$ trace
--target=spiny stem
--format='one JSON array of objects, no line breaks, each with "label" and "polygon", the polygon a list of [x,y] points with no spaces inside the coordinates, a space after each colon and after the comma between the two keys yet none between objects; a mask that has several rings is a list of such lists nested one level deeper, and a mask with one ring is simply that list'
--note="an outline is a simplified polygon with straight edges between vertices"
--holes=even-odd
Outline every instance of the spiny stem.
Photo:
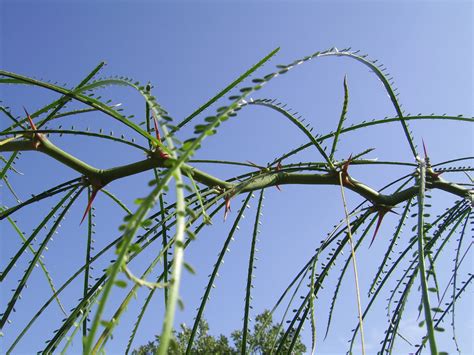
[{"label": "spiny stem", "polygon": [[259,233],[260,218],[262,206],[264,195],[264,189],[261,189],[260,195],[257,209],[256,214],[250,251],[249,258],[247,280],[245,301],[244,318],[242,333],[241,354],[244,355],[247,353],[247,344],[248,328],[251,294],[253,273],[255,257],[257,237]]},{"label": "spiny stem", "polygon": [[425,263],[424,238],[425,240],[424,222],[424,218],[423,214],[426,183],[426,166],[425,161],[419,159],[419,182],[418,205],[418,259],[421,289],[422,289],[422,300],[424,311],[426,328],[428,335],[430,346],[431,354],[435,355],[438,354],[434,331],[434,327],[431,312],[428,287],[426,276]]},{"label": "spiny stem", "polygon": [[[88,223],[87,239],[86,246],[86,255],[85,262],[86,268],[84,272],[84,277],[83,298],[87,297],[87,294],[89,289],[89,285],[90,265],[89,265],[91,257],[92,235],[93,231],[92,226],[93,228],[92,219],[92,208],[87,211],[88,219],[87,223]],[[87,335],[88,315],[86,315],[83,321],[82,331],[83,337],[86,337]],[[91,200],[92,194],[90,186],[88,189],[88,199]]]},{"label": "spiny stem", "polygon": [[[333,173],[321,174],[300,174],[277,171],[271,171],[265,174],[260,174],[236,185],[218,178],[183,162],[185,157],[163,159],[152,156],[144,160],[125,165],[103,170],[95,168],[64,151],[56,146],[49,140],[44,140],[37,149],[86,176],[91,184],[103,187],[112,181],[156,168],[173,166],[179,162],[183,174],[191,174],[195,180],[209,187],[221,187],[225,189],[234,189],[234,194],[252,191],[272,186],[288,184],[339,185],[337,174]],[[384,195],[348,176],[348,188],[376,204],[394,206],[418,194],[418,187],[414,186],[390,195]],[[465,198],[472,200],[473,196],[470,190],[439,177],[435,180],[429,181],[428,187],[440,189]],[[25,151],[34,150],[30,140],[8,142],[0,147],[0,151]]]},{"label": "spiny stem", "polygon": [[172,130],[171,133],[173,133],[177,130],[181,128],[212,104],[222,97],[233,88],[259,68],[278,52],[281,49],[278,47],[271,52],[261,60],[240,76],[215,96],[203,105],[177,125],[176,129]]},{"label": "spiny stem", "polygon": [[[159,199],[162,223],[163,223],[162,230],[163,234],[162,239],[162,246],[164,251],[167,244],[167,227],[165,221],[165,217],[164,199],[162,194],[160,194]],[[151,127],[150,122],[151,118],[150,111],[150,106],[147,101],[145,104],[145,111],[147,132],[151,133]],[[166,251],[163,256],[164,274],[164,283],[168,283],[168,272],[169,274],[168,265],[168,254]],[[164,305],[166,311],[168,302],[168,289],[167,286],[164,290]],[[158,182],[158,173],[157,169],[153,169],[154,176],[157,184]],[[151,85],[150,83],[146,85],[145,91],[149,93],[151,92]],[[154,114],[153,116],[155,125],[155,129],[158,133],[157,123]],[[149,146],[150,150],[154,147],[149,140]]]},{"label": "spiny stem", "polygon": [[[72,99],[66,95],[63,95],[59,100],[58,104],[50,114],[38,124],[38,128],[40,128],[46,124],[49,121],[54,118],[57,113]],[[91,73],[86,76],[78,85],[74,90],[76,90],[80,88],[86,84],[90,80],[96,75],[105,64],[105,62],[100,62],[98,66],[93,69]]]}]

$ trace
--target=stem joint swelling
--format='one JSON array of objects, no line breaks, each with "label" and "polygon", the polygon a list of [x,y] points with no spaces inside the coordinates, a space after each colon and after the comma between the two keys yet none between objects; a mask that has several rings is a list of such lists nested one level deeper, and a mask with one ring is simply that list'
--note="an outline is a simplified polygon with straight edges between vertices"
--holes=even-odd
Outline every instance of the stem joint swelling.
[{"label": "stem joint swelling", "polygon": [[352,160],[352,153],[347,160],[347,161],[343,163],[339,171],[335,168],[334,172],[339,178],[339,174],[340,174],[342,183],[345,187],[354,187],[354,185],[351,181],[351,179],[348,172],[349,165],[351,164]]},{"label": "stem joint swelling", "polygon": [[166,153],[161,150],[157,145],[156,147],[148,152],[147,156],[152,159],[157,159],[163,162],[171,157]]},{"label": "stem joint swelling", "polygon": [[92,174],[84,175],[81,178],[81,184],[86,187],[90,187],[94,190],[98,190],[102,189],[106,184],[103,182],[101,172],[100,170],[97,174],[93,173]]},{"label": "stem joint swelling", "polygon": [[33,148],[33,149],[37,151],[40,150],[40,146],[43,144],[46,139],[42,134],[38,133],[31,133],[33,134],[29,134],[27,137],[30,141]]}]

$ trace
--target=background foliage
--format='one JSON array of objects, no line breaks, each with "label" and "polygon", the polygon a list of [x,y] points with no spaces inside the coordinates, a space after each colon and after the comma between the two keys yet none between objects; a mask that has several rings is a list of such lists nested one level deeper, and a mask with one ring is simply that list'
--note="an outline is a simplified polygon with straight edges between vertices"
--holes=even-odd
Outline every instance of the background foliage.
[{"label": "background foliage", "polygon": [[[194,344],[191,350],[191,354],[236,354],[240,353],[242,338],[242,330],[236,330],[230,334],[234,346],[230,345],[229,339],[225,336],[221,334],[216,338],[208,334],[210,325],[202,318],[198,327],[197,336]],[[262,314],[256,315],[255,324],[249,335],[249,348],[252,353],[263,354],[267,354],[271,353],[274,343],[278,342],[280,337],[284,334],[280,327],[272,322],[272,314],[266,309]],[[181,354],[185,352],[191,335],[192,330],[184,325],[182,325],[180,332],[174,331],[176,342],[176,346],[170,349],[170,353],[175,354]],[[155,340],[141,346],[132,352],[133,355],[139,355],[154,354],[159,345],[159,335]],[[306,348],[299,339],[293,351],[296,354],[302,354],[306,352]],[[288,339],[285,349],[289,348],[291,342]]]}]

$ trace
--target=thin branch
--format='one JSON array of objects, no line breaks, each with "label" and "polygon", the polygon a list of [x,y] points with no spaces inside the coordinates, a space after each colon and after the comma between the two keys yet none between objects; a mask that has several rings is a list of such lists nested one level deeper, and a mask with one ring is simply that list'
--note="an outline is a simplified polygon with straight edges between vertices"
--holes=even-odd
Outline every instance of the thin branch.
[{"label": "thin branch", "polygon": [[347,227],[349,242],[351,249],[351,255],[353,267],[356,293],[358,312],[359,324],[361,340],[361,346],[362,354],[365,355],[365,346],[363,322],[362,310],[360,298],[360,292],[358,274],[355,251],[351,230],[351,226],[349,218],[349,214],[345,197],[343,179],[343,173],[339,171],[339,182],[344,209],[345,216]]}]

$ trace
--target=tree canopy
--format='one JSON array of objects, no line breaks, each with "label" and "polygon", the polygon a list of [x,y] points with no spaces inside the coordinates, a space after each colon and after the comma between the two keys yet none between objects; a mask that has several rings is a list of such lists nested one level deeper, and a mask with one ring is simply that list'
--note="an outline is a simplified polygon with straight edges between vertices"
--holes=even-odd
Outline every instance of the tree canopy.
[{"label": "tree canopy", "polygon": [[[196,355],[203,355],[212,354],[217,355],[240,354],[242,347],[242,330],[236,330],[231,333],[231,338],[234,346],[229,343],[229,339],[225,336],[221,334],[216,337],[209,334],[209,327],[208,323],[205,319],[201,319],[199,323],[195,341],[190,349],[190,353]],[[281,327],[273,323],[272,315],[270,311],[267,310],[256,316],[254,326],[247,336],[247,349],[250,354],[270,354],[275,353],[276,346],[284,335],[284,332]],[[180,332],[173,330],[173,340],[170,348],[168,352],[171,355],[180,355],[186,353],[192,330],[182,323]],[[156,334],[156,339],[132,351],[132,355],[154,355],[159,347],[160,340],[160,336]],[[299,335],[296,344],[293,349],[292,353],[296,355],[306,353],[306,347],[302,342]],[[288,338],[283,348],[284,353],[288,352],[291,342]]]}]

